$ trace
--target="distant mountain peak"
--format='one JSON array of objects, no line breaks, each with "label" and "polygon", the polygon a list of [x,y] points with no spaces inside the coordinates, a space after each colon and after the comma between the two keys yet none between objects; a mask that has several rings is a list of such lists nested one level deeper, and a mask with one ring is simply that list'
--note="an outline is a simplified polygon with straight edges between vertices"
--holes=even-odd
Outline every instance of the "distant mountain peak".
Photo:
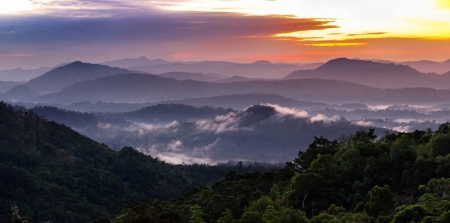
[{"label": "distant mountain peak", "polygon": [[18,85],[10,90],[4,94],[8,99],[17,100],[26,99],[39,96],[41,95],[40,93],[32,89],[25,85]]},{"label": "distant mountain peak", "polygon": [[76,61],[60,67],[59,67],[47,72],[42,75],[31,80],[27,82],[27,86],[38,91],[42,93],[54,93],[59,91],[69,86],[74,83],[81,81],[89,80],[101,77],[110,76],[118,74],[123,74],[130,73],[129,71],[124,69],[97,64],[85,63],[80,61]]},{"label": "distant mountain peak", "polygon": [[360,60],[344,58],[337,58],[329,61],[324,64],[316,69],[317,70],[326,70],[330,69],[334,70],[339,69],[348,69],[352,67],[356,69],[390,69],[412,72],[418,72],[414,69],[407,65],[403,65],[391,63],[386,63],[376,62],[368,60]]},{"label": "distant mountain peak", "polygon": [[275,108],[270,106],[262,105],[254,105],[245,110],[245,113],[249,113],[253,115],[259,116],[263,116],[268,117],[272,116],[276,114]]},{"label": "distant mountain peak", "polygon": [[269,61],[265,60],[257,60],[259,61],[255,61],[250,64],[261,65],[268,65],[273,64]]},{"label": "distant mountain peak", "polygon": [[169,62],[163,59],[159,58],[150,60],[145,56],[140,56],[142,57],[132,58],[126,58],[117,60],[109,61],[100,64],[115,67],[126,68],[144,66],[149,66],[169,63]]},{"label": "distant mountain peak", "polygon": [[[169,62],[167,60],[160,58],[156,58],[158,59],[153,59],[150,61],[157,62]],[[148,60],[145,56],[144,58],[146,58]]]},{"label": "distant mountain peak", "polygon": [[376,63],[371,61],[366,61],[358,59],[351,59],[343,57],[342,58],[338,58],[330,60],[324,64],[322,66],[338,64],[343,63],[358,63],[362,62],[371,63]]}]

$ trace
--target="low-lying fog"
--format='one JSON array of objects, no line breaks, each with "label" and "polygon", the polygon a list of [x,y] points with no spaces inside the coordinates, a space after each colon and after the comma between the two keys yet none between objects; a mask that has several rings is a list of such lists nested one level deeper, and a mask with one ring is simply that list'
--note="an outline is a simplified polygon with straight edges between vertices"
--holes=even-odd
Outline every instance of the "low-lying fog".
[{"label": "low-lying fog", "polygon": [[261,161],[274,163],[292,160],[300,150],[306,150],[315,137],[324,137],[330,139],[337,139],[368,128],[375,128],[375,133],[381,137],[387,131],[396,131],[405,132],[417,130],[437,129],[439,124],[449,120],[450,112],[444,105],[428,107],[401,105],[368,106],[363,104],[330,105],[330,108],[311,110],[285,107],[274,104],[268,104],[252,106],[242,111],[229,109],[206,107],[197,107],[175,104],[166,104],[147,107],[133,112],[117,113],[83,113],[48,107],[34,107],[34,111],[47,119],[66,124],[81,133],[100,142],[104,142],[112,148],[117,150],[125,146],[131,146],[144,153],[172,163],[204,163],[215,164],[235,160]]}]

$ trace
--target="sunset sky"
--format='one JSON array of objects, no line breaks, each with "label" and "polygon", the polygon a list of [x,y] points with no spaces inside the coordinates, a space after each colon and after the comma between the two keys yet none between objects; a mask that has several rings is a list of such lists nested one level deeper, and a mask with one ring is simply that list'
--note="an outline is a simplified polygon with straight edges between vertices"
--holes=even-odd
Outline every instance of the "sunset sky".
[{"label": "sunset sky", "polygon": [[364,1],[350,0],[149,0],[120,1],[116,0],[0,0],[0,69],[25,68],[34,68],[78,60],[89,62],[99,62],[130,57],[146,56],[151,59],[161,58],[173,61],[224,60],[239,62],[249,62],[262,59],[278,62],[306,63],[324,61],[338,57],[370,59],[384,59],[397,61],[420,60],[424,59],[438,61],[450,60],[450,0],[368,0]]}]

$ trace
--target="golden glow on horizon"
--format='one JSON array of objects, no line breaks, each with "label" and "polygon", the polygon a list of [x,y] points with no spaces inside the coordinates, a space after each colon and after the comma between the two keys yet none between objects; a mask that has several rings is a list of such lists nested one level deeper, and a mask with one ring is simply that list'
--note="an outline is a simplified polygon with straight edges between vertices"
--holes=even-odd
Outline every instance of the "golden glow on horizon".
[{"label": "golden glow on horizon", "polygon": [[[255,59],[272,59],[276,61],[294,61],[299,60],[322,61],[336,57],[350,57],[382,58],[402,61],[418,59],[443,60],[448,59],[450,50],[450,0],[371,0],[367,1],[347,0],[191,0],[134,0],[126,1],[112,0],[102,1],[88,0],[0,0],[0,16],[17,15],[41,15],[59,17],[119,17],[136,16],[159,13],[169,17],[178,13],[183,16],[189,16],[188,12],[208,12],[200,15],[206,19],[210,16],[243,18],[244,16],[283,17],[275,22],[263,22],[256,24],[261,32],[246,31],[238,30],[235,34],[233,24],[227,24],[231,38],[224,41],[205,37],[204,43],[209,43],[208,48],[203,43],[199,45],[194,41],[190,44],[189,40],[179,40],[179,47],[171,51],[161,50],[159,57],[192,60],[208,60],[212,58],[219,60],[249,61]],[[306,21],[322,21],[323,25],[308,25]],[[11,54],[0,57],[10,57],[29,56],[28,54]],[[4,30],[0,35],[9,35],[16,30]],[[216,52],[209,52],[210,48],[221,49]],[[155,43],[149,40],[149,45]],[[266,26],[268,31],[264,33]],[[265,21],[272,21],[272,18]]]},{"label": "golden glow on horizon", "polygon": [[450,9],[450,0],[437,0],[437,5],[438,3],[439,8],[444,9]]},{"label": "golden glow on horizon", "polygon": [[367,44],[368,43],[363,43],[341,42],[336,42],[334,43],[317,43],[305,44],[306,46],[310,46],[327,47],[337,47],[354,46],[362,46]]},{"label": "golden glow on horizon", "polygon": [[[297,38],[303,40],[346,40],[366,38],[379,38],[394,37],[444,39],[450,39],[450,29],[442,27],[450,27],[450,17],[448,9],[450,9],[450,0],[379,0],[375,1],[335,0],[279,0],[273,1],[261,0],[176,0],[168,2],[161,0],[146,1],[140,0],[126,2],[126,4],[147,8],[157,7],[164,10],[214,12],[224,12],[241,13],[247,15],[287,15],[297,18],[323,18],[334,21],[333,25],[339,27],[322,30],[316,30],[286,33],[278,33],[275,37],[284,37]],[[120,9],[121,4],[110,4],[115,1],[106,3],[91,1],[82,2],[74,0],[0,0],[0,14],[19,14],[24,13],[49,14],[53,12],[85,10],[94,12],[98,9]],[[102,13],[89,15],[97,18]],[[373,33],[384,33],[379,35]]]},{"label": "golden glow on horizon", "polygon": [[337,19],[333,24],[339,27],[325,30],[315,30],[299,32],[284,33],[280,33],[274,36],[284,38],[289,37],[304,40],[346,40],[368,38],[384,38],[393,37],[416,38],[439,39],[450,39],[450,30],[442,27],[450,27],[450,16],[447,10],[441,9],[450,9],[450,0],[389,0],[367,1],[342,0],[338,1],[332,0],[318,0],[314,1],[302,0],[287,0],[267,1],[241,0],[232,1],[222,0],[192,0],[190,1],[183,1],[171,6],[163,7],[166,9],[172,10],[218,12],[231,12],[242,13],[250,15],[291,15],[297,18],[324,18]]}]

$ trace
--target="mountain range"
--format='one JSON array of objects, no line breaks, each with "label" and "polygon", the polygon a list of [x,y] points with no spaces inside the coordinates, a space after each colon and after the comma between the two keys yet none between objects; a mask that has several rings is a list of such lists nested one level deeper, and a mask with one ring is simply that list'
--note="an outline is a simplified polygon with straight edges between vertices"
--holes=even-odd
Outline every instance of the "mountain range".
[{"label": "mountain range", "polygon": [[84,63],[77,61],[54,69],[46,73],[27,82],[26,85],[32,89],[44,94],[57,92],[69,86],[74,83],[81,81],[90,80],[102,77],[109,76],[117,74],[124,74],[131,73],[127,70],[119,68],[115,68],[102,65],[94,64]]},{"label": "mountain range", "polygon": [[0,73],[0,80],[4,81],[25,82],[37,77],[53,69],[55,69],[51,67],[41,67],[41,68],[25,70],[25,69],[18,68],[9,70],[1,70]]},{"label": "mountain range", "polygon": [[[169,101],[190,100],[185,102],[194,105],[200,105],[210,99],[206,105],[215,105],[210,101],[223,98],[213,98],[224,96],[253,94],[258,95],[276,95],[292,100],[333,104],[338,103],[355,103],[359,102],[369,104],[410,103],[422,104],[441,103],[448,103],[448,99],[450,82],[450,72],[440,75],[433,73],[421,73],[408,66],[389,63],[383,63],[342,58],[338,58],[330,61],[313,70],[297,70],[281,79],[275,80],[250,78],[237,76],[221,79],[223,76],[216,73],[206,73],[170,72],[157,75],[146,73],[133,73],[129,70],[103,65],[75,62],[56,68],[38,77],[31,80],[25,84],[29,89],[22,87],[1,96],[5,100],[20,100],[24,102],[59,104],[69,104],[83,102],[95,103],[99,101],[110,103],[156,103],[162,101]],[[231,66],[231,62],[191,62],[196,64],[203,63],[211,67]],[[19,84],[13,82],[2,82],[6,92]],[[275,64],[265,61],[259,61],[252,64],[256,66],[270,66]],[[235,102],[229,102],[229,107],[241,109],[249,104],[231,105]],[[164,61],[154,62],[160,65]],[[144,62],[149,60],[143,57]],[[265,101],[260,99],[252,101]],[[299,102],[288,102],[294,104]]]},{"label": "mountain range", "polygon": [[172,78],[178,80],[191,80],[207,82],[215,82],[228,77],[226,77],[218,74],[208,74],[198,73],[180,72],[170,72],[166,73],[158,74],[158,76],[159,76],[167,78]]},{"label": "mountain range", "polygon": [[318,67],[322,63],[302,64],[272,63],[268,61],[261,60],[250,63],[238,63],[223,61],[210,61],[188,62],[171,62],[161,59],[150,60],[145,57],[131,58],[101,63],[104,65],[119,67],[134,71],[138,71],[156,74],[171,72],[207,73],[213,73],[220,74],[224,76],[241,76],[249,78],[280,78],[293,71],[300,69],[312,69]]},{"label": "mountain range", "polygon": [[36,91],[31,89],[25,85],[19,85],[12,88],[12,89],[4,93],[0,93],[0,98],[5,100],[20,101],[26,100],[30,98],[34,98],[39,96],[41,95],[40,93]]},{"label": "mountain range", "polygon": [[443,62],[438,62],[426,60],[416,61],[411,61],[401,62],[398,64],[408,65],[421,72],[428,73],[435,73],[442,74],[448,72],[450,72],[450,59]]},{"label": "mountain range", "polygon": [[301,101],[284,97],[279,95],[273,94],[234,94],[232,95],[225,95],[212,97],[198,98],[185,99],[170,101],[162,101],[159,103],[170,103],[190,105],[198,107],[203,106],[230,108],[239,110],[243,110],[253,105],[270,104],[274,104],[285,107],[301,109],[305,110],[316,109],[321,109],[328,108],[334,106],[324,103]]},{"label": "mountain range", "polygon": [[450,75],[445,74],[441,75],[433,73],[422,73],[406,65],[401,65],[390,63],[382,63],[370,61],[356,60],[344,58],[340,58],[332,60],[313,70],[300,70],[293,72],[283,79],[316,78],[331,80],[338,80],[356,83],[379,88],[401,88],[422,87],[448,89],[450,85]]},{"label": "mountain range", "polygon": [[182,81],[145,74],[120,74],[76,83],[57,93],[49,94],[34,98],[32,102],[70,104],[70,103],[87,101],[94,102],[100,101],[107,102],[125,102],[129,103],[166,101],[167,100],[178,100],[192,98],[211,97],[236,94],[276,94],[284,97],[302,101],[310,101],[328,103],[338,103],[359,102],[369,104],[406,103],[428,104],[433,103],[446,103],[450,97],[450,91],[425,88],[381,89],[353,83],[335,80],[311,79],[295,79],[271,81],[254,81],[223,83],[212,83],[187,80]]},{"label": "mountain range", "polygon": [[157,59],[149,60],[147,57],[143,56],[142,57],[134,58],[128,58],[116,60],[109,61],[100,63],[102,65],[104,65],[114,67],[127,68],[141,66],[148,66],[165,64],[169,64],[172,63],[163,59]]},{"label": "mountain range", "polygon": [[2,93],[6,92],[19,85],[20,85],[19,83],[11,81],[0,81],[0,93]]}]

